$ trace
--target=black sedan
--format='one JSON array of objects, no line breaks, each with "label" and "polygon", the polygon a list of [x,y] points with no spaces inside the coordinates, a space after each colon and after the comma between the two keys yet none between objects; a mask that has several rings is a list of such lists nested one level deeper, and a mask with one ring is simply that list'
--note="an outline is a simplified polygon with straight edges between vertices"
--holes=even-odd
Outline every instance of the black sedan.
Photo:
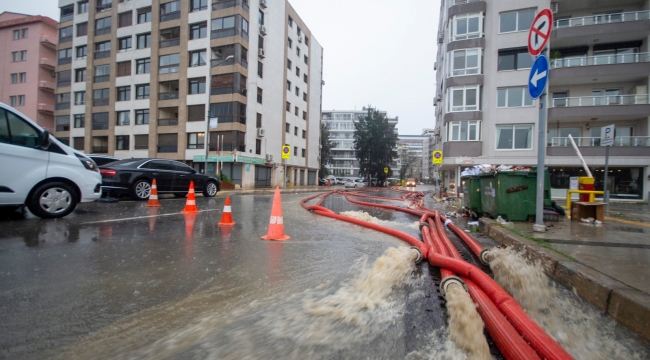
[{"label": "black sedan", "polygon": [[221,188],[219,180],[213,177],[197,173],[194,169],[183,163],[176,161],[161,159],[128,159],[113,162],[103,166],[99,167],[102,178],[102,192],[111,196],[129,195],[136,200],[147,200],[150,194],[152,180],[156,179],[158,194],[171,193],[178,197],[185,197],[189,189],[190,181],[194,182],[195,192],[202,192],[205,197],[214,197]]}]

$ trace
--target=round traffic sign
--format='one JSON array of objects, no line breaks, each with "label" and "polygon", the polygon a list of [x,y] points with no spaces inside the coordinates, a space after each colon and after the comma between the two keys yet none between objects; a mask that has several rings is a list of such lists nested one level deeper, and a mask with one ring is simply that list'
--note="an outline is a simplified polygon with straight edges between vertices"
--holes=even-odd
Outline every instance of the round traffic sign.
[{"label": "round traffic sign", "polygon": [[442,153],[440,152],[434,152],[434,158],[439,159],[442,157]]},{"label": "round traffic sign", "polygon": [[286,147],[283,147],[282,151],[286,154],[287,152],[288,154],[290,150],[288,146],[284,146]]},{"label": "round traffic sign", "polygon": [[535,56],[539,55],[544,48],[549,39],[552,28],[553,17],[552,12],[548,9],[543,9],[534,19],[529,30],[528,37],[528,50],[531,55]]}]

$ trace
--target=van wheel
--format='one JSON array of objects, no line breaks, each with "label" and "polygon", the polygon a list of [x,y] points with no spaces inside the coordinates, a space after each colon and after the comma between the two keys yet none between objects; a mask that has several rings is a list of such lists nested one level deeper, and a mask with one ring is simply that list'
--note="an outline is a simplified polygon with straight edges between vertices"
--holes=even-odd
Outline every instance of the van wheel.
[{"label": "van wheel", "polygon": [[75,192],[68,184],[61,182],[49,182],[39,186],[33,193],[27,204],[30,211],[35,215],[42,218],[59,218],[67,215],[74,210],[78,202]]},{"label": "van wheel", "polygon": [[148,199],[151,191],[151,183],[144,179],[142,179],[135,182],[132,188],[131,196],[134,200],[138,200],[143,201]]}]

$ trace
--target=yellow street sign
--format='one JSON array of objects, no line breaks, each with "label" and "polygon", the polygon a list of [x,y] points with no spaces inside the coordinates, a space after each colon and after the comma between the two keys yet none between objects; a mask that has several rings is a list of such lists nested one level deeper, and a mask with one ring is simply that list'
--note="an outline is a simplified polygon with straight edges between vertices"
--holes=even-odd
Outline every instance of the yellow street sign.
[{"label": "yellow street sign", "polygon": [[440,150],[436,150],[432,152],[432,164],[442,164],[443,162],[443,152]]},{"label": "yellow street sign", "polygon": [[387,174],[389,170],[388,167],[384,167],[384,173]]},{"label": "yellow street sign", "polygon": [[290,157],[290,153],[291,147],[287,145],[286,145],[282,147],[282,159],[289,159]]}]

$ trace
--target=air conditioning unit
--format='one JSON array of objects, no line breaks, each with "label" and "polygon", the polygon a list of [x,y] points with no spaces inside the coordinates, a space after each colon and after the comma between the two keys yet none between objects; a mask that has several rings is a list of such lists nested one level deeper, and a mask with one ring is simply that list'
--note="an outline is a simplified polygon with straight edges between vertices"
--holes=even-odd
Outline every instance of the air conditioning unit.
[{"label": "air conditioning unit", "polygon": [[266,161],[269,162],[273,161],[273,155],[271,154],[266,154]]},{"label": "air conditioning unit", "polygon": [[259,30],[261,35],[264,36],[265,36],[267,32],[266,33],[266,29],[264,25],[260,25]]},{"label": "air conditioning unit", "polygon": [[301,43],[302,43],[303,39],[302,36],[299,36],[298,38],[298,42]]},{"label": "air conditioning unit", "polygon": [[260,7],[262,8],[266,8],[267,6],[267,1],[265,0],[260,0]]},{"label": "air conditioning unit", "polygon": [[257,131],[257,136],[260,137],[264,137],[265,135],[265,129],[263,128],[258,128]]},{"label": "air conditioning unit", "polygon": [[551,2],[550,7],[553,14],[557,13],[559,10],[559,4],[556,2]]},{"label": "air conditioning unit", "polygon": [[260,49],[262,48],[258,49],[258,56],[259,58],[263,58],[265,57],[264,50],[265,49]]}]

